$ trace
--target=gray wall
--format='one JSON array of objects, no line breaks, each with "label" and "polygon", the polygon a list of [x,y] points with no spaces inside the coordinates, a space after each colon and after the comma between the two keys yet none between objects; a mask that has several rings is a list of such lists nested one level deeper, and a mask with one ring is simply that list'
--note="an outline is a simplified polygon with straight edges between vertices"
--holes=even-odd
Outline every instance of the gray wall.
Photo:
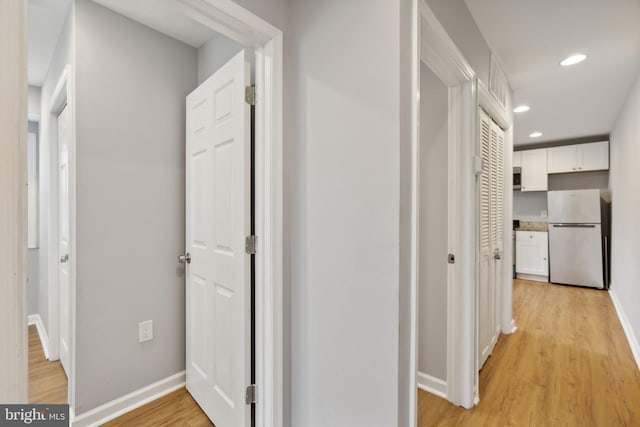
[{"label": "gray wall", "polygon": [[640,216],[640,193],[637,189],[638,175],[638,159],[640,159],[640,128],[638,120],[640,116],[640,75],[630,92],[625,106],[611,134],[610,155],[611,153],[610,186],[612,194],[612,243],[611,289],[616,293],[635,336],[640,342],[640,311],[638,307],[640,299],[640,265],[637,260],[640,249],[640,228],[637,223]]},{"label": "gray wall", "polygon": [[50,231],[52,227],[57,225],[51,223],[49,208],[52,197],[57,197],[57,190],[51,187],[50,179],[51,171],[57,171],[57,145],[52,134],[56,133],[57,126],[50,121],[51,99],[56,85],[66,65],[71,64],[72,58],[72,43],[74,28],[73,15],[71,10],[60,36],[41,90],[40,154],[39,171],[39,190],[40,194],[39,207],[39,286],[38,311],[47,330],[49,325],[48,290],[50,276],[58,271],[50,272],[48,268],[49,251],[56,248],[57,242],[50,242]]},{"label": "gray wall", "polygon": [[423,373],[446,381],[447,353],[447,287],[448,211],[447,207],[448,199],[448,89],[426,65],[421,64],[421,85],[420,148],[421,152],[420,179],[420,230],[419,287],[419,337],[418,370]]},{"label": "gray wall", "polygon": [[[185,365],[184,271],[176,264],[176,256],[184,251],[184,203],[185,97],[196,87],[197,69],[195,49],[103,8],[87,0],[76,0],[77,122],[77,171],[78,175],[77,212],[77,368],[75,410],[78,415],[99,405],[183,370]],[[154,340],[140,345],[137,338],[138,321],[154,320]]]},{"label": "gray wall", "polygon": [[458,48],[482,81],[488,86],[489,80],[490,58],[491,52],[471,14],[463,0],[426,0],[426,2],[436,16]]},{"label": "gray wall", "polygon": [[292,425],[305,427],[334,426],[392,426],[398,423],[398,384],[399,172],[400,111],[399,106],[399,1],[377,0],[300,0],[290,3],[290,29],[285,40],[291,66],[285,78],[290,103],[286,120],[290,194],[290,258],[292,297]]},{"label": "gray wall", "polygon": [[549,175],[548,188],[550,191],[561,190],[574,190],[581,189],[604,188],[604,189],[609,188],[609,171],[595,171],[591,172],[574,173],[558,174],[553,174]]},{"label": "gray wall", "polygon": [[243,49],[243,46],[219,34],[215,34],[203,45],[197,51],[197,66],[198,84],[203,82],[223,65],[227,62]]}]

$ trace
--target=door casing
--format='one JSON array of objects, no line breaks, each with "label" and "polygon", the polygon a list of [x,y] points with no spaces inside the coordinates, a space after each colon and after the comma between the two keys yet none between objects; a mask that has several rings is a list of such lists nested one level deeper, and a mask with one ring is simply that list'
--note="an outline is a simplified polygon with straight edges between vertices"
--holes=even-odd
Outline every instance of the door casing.
[{"label": "door casing", "polygon": [[[409,425],[417,426],[417,360],[418,320],[419,234],[420,154],[419,125],[420,103],[420,63],[424,62],[449,89],[449,210],[452,214],[448,229],[449,253],[455,254],[455,263],[449,267],[447,299],[447,399],[457,405],[469,408],[478,403],[477,333],[478,317],[476,302],[477,276],[477,224],[476,185],[473,167],[476,151],[478,105],[495,114],[497,123],[506,130],[505,171],[511,170],[512,142],[513,131],[508,106],[501,106],[478,80],[475,73],[424,0],[413,0],[412,8],[413,18],[412,62],[411,143],[411,171],[410,280],[409,287],[410,309],[408,373],[408,390],[401,394],[409,396]],[[510,267],[502,270],[508,284],[501,292],[501,322],[503,334],[515,331],[512,316]],[[510,191],[505,191],[505,224],[511,224],[512,199]],[[505,259],[511,259],[510,243],[503,243]],[[505,190],[512,187],[510,172],[505,174]],[[401,354],[408,349],[400,348]]]}]

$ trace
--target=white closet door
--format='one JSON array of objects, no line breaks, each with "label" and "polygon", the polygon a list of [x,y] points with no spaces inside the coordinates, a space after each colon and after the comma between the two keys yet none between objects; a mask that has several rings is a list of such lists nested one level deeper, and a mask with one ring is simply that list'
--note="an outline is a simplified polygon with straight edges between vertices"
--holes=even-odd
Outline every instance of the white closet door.
[{"label": "white closet door", "polygon": [[493,350],[500,332],[499,311],[499,294],[502,284],[502,259],[504,235],[504,181],[505,177],[504,168],[504,131],[481,109],[479,113],[480,119],[480,153],[483,163],[483,172],[479,178],[478,193],[479,209],[479,230],[478,303],[478,349],[479,367],[481,368]]},{"label": "white closet door", "polygon": [[483,172],[479,178],[478,194],[479,206],[479,256],[477,302],[478,310],[478,322],[477,331],[478,335],[479,367],[483,365],[489,354],[489,346],[490,338],[488,334],[487,322],[489,315],[490,304],[489,297],[491,290],[493,264],[491,255],[492,245],[492,215],[493,211],[491,193],[492,186],[491,133],[491,120],[485,111],[479,110],[480,120],[480,153],[483,164]]}]

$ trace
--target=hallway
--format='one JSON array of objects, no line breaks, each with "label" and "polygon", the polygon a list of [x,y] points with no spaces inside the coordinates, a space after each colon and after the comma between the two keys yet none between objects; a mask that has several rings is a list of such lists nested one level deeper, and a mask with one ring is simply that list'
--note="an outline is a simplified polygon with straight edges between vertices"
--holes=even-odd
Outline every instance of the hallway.
[{"label": "hallway", "polygon": [[480,404],[471,410],[465,410],[420,389],[419,396],[419,427],[450,426],[494,427],[499,426],[590,426],[599,427],[640,425],[640,374],[608,293],[597,290],[521,280],[514,280],[514,316],[518,329],[514,334],[500,337],[493,353],[480,373]]}]

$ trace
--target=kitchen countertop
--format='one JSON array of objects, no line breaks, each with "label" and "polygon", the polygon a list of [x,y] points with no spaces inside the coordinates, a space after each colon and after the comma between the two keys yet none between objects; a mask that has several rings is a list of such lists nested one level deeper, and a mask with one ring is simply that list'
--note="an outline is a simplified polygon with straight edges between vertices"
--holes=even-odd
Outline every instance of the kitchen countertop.
[{"label": "kitchen countertop", "polygon": [[520,224],[519,228],[516,228],[515,231],[532,231],[547,232],[548,230],[548,224],[545,222],[522,221],[521,221],[520,220]]}]

